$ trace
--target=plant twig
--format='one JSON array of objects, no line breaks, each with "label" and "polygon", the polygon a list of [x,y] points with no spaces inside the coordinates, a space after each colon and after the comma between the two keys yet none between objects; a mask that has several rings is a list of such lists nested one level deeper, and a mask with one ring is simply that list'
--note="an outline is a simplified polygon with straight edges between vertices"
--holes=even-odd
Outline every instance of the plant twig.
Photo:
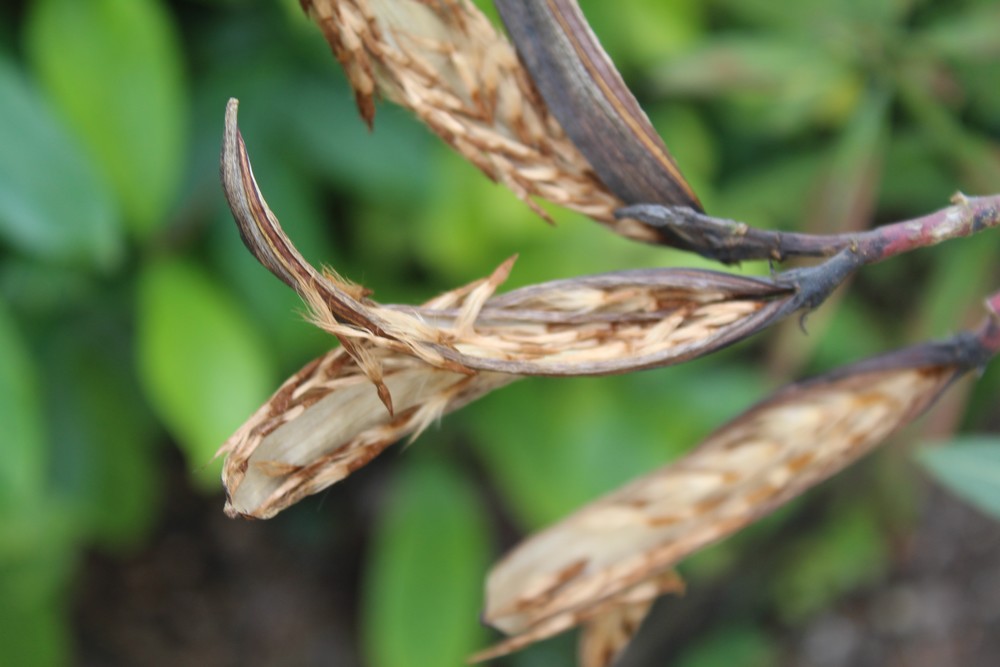
[{"label": "plant twig", "polygon": [[1000,195],[969,198],[958,193],[953,199],[953,205],[922,217],[886,225],[862,232],[830,235],[818,235],[757,229],[745,223],[709,216],[689,208],[642,204],[626,207],[616,212],[619,216],[641,220],[651,225],[660,226],[681,237],[700,254],[724,263],[732,263],[748,260],[782,261],[791,257],[828,257],[846,249],[852,249],[861,259],[861,265],[878,262],[900,254],[955,238],[963,237],[1000,225]]}]

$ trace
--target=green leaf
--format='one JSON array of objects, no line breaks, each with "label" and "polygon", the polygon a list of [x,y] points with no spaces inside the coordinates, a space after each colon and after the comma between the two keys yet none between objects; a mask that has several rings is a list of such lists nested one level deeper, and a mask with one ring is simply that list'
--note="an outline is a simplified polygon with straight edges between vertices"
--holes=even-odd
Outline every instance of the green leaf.
[{"label": "green leaf", "polygon": [[918,0],[802,0],[794,2],[775,2],[771,0],[721,0],[720,5],[737,17],[766,29],[782,30],[799,35],[812,35],[820,39],[846,41],[852,37],[849,31],[859,29],[871,32],[873,28],[890,25],[908,15]]},{"label": "green leaf", "polygon": [[968,65],[957,69],[956,74],[960,85],[967,95],[967,104],[963,110],[967,112],[969,116],[968,120],[975,123],[980,127],[993,128],[995,133],[996,128],[1000,127],[1000,87],[994,86],[995,79],[996,65],[995,61],[986,61]]},{"label": "green leaf", "polygon": [[927,285],[921,288],[919,314],[908,327],[908,335],[920,338],[928,338],[955,330],[957,323],[961,322],[976,305],[970,295],[987,293],[992,287],[990,272],[996,261],[997,253],[1000,248],[1000,236],[985,234],[973,238],[956,240],[933,249],[933,263],[928,271]]},{"label": "green leaf", "polygon": [[815,205],[818,210],[812,213],[808,231],[816,233],[837,233],[869,228],[879,185],[887,132],[888,96],[876,90],[862,99],[831,149],[826,173],[820,185],[819,200]]},{"label": "green leaf", "polygon": [[727,110],[730,124],[748,126],[758,134],[761,130],[781,134],[801,131],[808,123],[837,124],[850,114],[863,88],[859,75],[844,61],[817,47],[815,43],[802,38],[792,39],[722,35],[700,46],[688,54],[671,59],[657,70],[653,83],[664,94],[708,97],[725,96],[731,103]]},{"label": "green leaf", "polygon": [[921,132],[903,128],[894,130],[885,155],[882,185],[879,192],[879,206],[882,210],[899,211],[915,215],[938,209],[945,205],[957,186],[944,161],[939,159],[930,143],[925,140]]},{"label": "green leaf", "polygon": [[831,513],[832,519],[820,525],[819,530],[804,535],[785,550],[783,566],[777,568],[777,575],[770,583],[778,610],[785,620],[793,622],[816,612],[829,605],[832,601],[866,583],[878,579],[887,565],[886,542],[877,519],[866,504],[858,502]]},{"label": "green leaf", "polygon": [[45,667],[67,664],[70,652],[70,631],[65,619],[63,592],[67,588],[77,532],[75,509],[52,501],[48,493],[49,450],[44,437],[38,372],[4,304],[0,301],[0,419],[4,432],[0,453],[4,456],[0,469],[0,626],[0,664]]},{"label": "green leaf", "polygon": [[102,282],[104,277],[80,268],[52,263],[27,257],[7,256],[0,264],[0,292],[9,300],[11,308],[18,311],[28,320],[43,321],[50,317],[57,318],[93,298],[107,288],[108,282]]},{"label": "green leaf", "polygon": [[381,105],[377,112],[374,132],[369,132],[358,116],[353,100],[337,89],[344,84],[325,77],[300,77],[287,83],[279,94],[296,100],[296,104],[281,115],[280,122],[271,128],[277,142],[299,162],[341,187],[370,199],[386,199],[410,206],[419,202],[430,185],[429,157],[432,141],[428,134],[408,112],[394,105]]},{"label": "green leaf", "polygon": [[830,18],[831,11],[828,3],[821,0],[806,0],[799,2],[775,2],[771,0],[718,0],[719,9],[730,14],[741,22],[748,22],[761,28],[773,30],[784,30],[801,35],[818,23],[822,24]]},{"label": "green leaf", "polygon": [[674,103],[668,104],[648,105],[646,109],[651,121],[663,138],[671,153],[703,203],[708,202],[706,208],[712,208],[710,188],[711,181],[718,171],[718,148],[716,138],[703,117],[692,108]]},{"label": "green leaf", "polygon": [[917,458],[937,480],[962,499],[994,517],[1000,520],[1000,438],[988,436],[959,438],[943,447],[923,448]]},{"label": "green leaf", "polygon": [[761,158],[749,167],[734,175],[718,193],[713,214],[740,220],[759,227],[800,230],[802,223],[802,214],[807,208],[818,178],[825,164],[824,157],[813,151],[797,154],[785,151],[772,159]]},{"label": "green leaf", "polygon": [[270,354],[252,324],[234,304],[230,295],[193,264],[180,260],[162,260],[148,264],[139,279],[137,312],[138,322],[138,364],[141,381],[154,409],[185,451],[190,467],[200,470],[199,479],[207,485],[217,485],[218,462],[205,469],[219,446],[266,398],[275,387]]},{"label": "green leaf", "polygon": [[[833,368],[845,365],[860,358],[875,355],[898,344],[898,338],[894,338],[892,328],[887,324],[872,326],[872,322],[880,322],[881,313],[857,299],[848,297],[837,307],[835,316],[829,318],[824,327],[822,336],[814,343],[810,340],[808,346],[811,350],[809,366],[810,371],[818,374]],[[800,344],[806,344],[803,340]]]},{"label": "green leaf", "polygon": [[38,77],[58,107],[94,157],[115,190],[133,231],[143,237],[164,222],[179,180],[186,143],[184,125],[186,102],[182,76],[183,58],[170,17],[157,0],[39,0],[31,4],[26,29],[27,50]]},{"label": "green leaf", "polygon": [[158,451],[154,447],[155,422],[139,391],[131,364],[131,342],[123,317],[93,304],[87,315],[62,321],[45,341],[42,357],[49,376],[60,379],[47,385],[48,421],[52,443],[56,494],[80,513],[82,528],[91,542],[113,548],[138,544],[149,528],[155,515],[161,486]]},{"label": "green leaf", "polygon": [[71,136],[55,118],[39,95],[9,63],[0,58],[0,155],[0,238],[22,252],[47,260],[83,263],[107,270],[118,263],[122,254],[119,215],[108,190]]},{"label": "green leaf", "polygon": [[483,633],[476,619],[481,607],[481,585],[488,563],[489,552],[486,528],[489,522],[475,488],[450,467],[439,462],[407,461],[408,465],[399,473],[377,529],[372,553],[364,582],[363,635],[368,661],[374,667],[461,666],[469,654],[483,643]]},{"label": "green leaf", "polygon": [[625,72],[633,65],[641,66],[676,52],[680,48],[694,41],[701,31],[702,17],[705,13],[704,3],[688,0],[673,0],[669,3],[658,0],[631,0],[627,2],[608,2],[604,0],[583,0],[580,4],[585,15],[618,68]]},{"label": "green leaf", "polygon": [[0,597],[3,601],[0,608],[0,664],[30,667],[58,667],[70,663],[72,641],[65,600],[76,555],[72,543],[67,539],[72,533],[65,520],[67,515],[50,506],[33,506],[12,515],[0,512]]},{"label": "green leaf", "polygon": [[936,55],[966,62],[984,62],[995,68],[997,58],[1000,57],[1000,42],[996,37],[996,28],[1000,23],[1000,5],[991,2],[962,8],[957,12],[936,21],[917,37],[917,41]]},{"label": "green leaf", "polygon": [[33,360],[16,327],[12,316],[0,301],[0,404],[0,422],[3,426],[2,464],[0,468],[0,511],[39,501],[44,492],[49,454],[43,431],[44,418],[40,399],[38,374]]},{"label": "green leaf", "polygon": [[678,667],[730,667],[736,665],[743,667],[765,667],[778,663],[778,652],[776,647],[763,631],[753,627],[731,626],[712,633],[706,638],[684,652],[677,663]]},{"label": "green leaf", "polygon": [[968,127],[940,100],[930,92],[918,69],[912,69],[907,75],[899,78],[898,86],[899,98],[920,125],[924,133],[924,138],[940,155],[948,160],[959,174],[958,189],[967,192],[990,191],[1000,179],[1000,158],[996,153],[996,145],[987,137]]}]

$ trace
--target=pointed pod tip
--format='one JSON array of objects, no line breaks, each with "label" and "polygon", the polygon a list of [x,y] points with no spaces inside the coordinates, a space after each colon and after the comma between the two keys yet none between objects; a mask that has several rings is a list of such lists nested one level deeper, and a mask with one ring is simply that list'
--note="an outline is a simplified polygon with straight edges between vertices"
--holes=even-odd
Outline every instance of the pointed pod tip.
[{"label": "pointed pod tip", "polygon": [[235,127],[237,124],[237,119],[239,103],[238,99],[234,97],[230,97],[227,101],[225,115],[225,128],[228,130]]},{"label": "pointed pod tip", "polygon": [[377,394],[380,400],[386,409],[390,417],[394,416],[394,409],[391,394],[387,385],[384,382],[380,381],[376,383]]},{"label": "pointed pod tip", "polygon": [[232,180],[235,176],[237,146],[239,139],[239,133],[237,119],[239,102],[238,98],[229,98],[226,107],[224,121],[223,142],[221,160],[221,173],[224,186],[232,186]]}]

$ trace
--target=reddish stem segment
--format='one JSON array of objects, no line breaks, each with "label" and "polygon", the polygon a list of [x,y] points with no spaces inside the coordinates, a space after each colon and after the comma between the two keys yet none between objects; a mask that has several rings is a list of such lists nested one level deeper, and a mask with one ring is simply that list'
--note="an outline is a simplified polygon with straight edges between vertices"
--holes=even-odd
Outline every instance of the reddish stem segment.
[{"label": "reddish stem segment", "polygon": [[922,217],[879,227],[857,235],[858,251],[865,259],[865,263],[873,263],[920,248],[935,245],[942,241],[969,236],[983,230],[1000,225],[1000,195],[970,198],[960,194],[952,198],[954,205]]},{"label": "reddish stem segment", "polygon": [[[784,272],[775,278],[776,282],[797,290],[798,296],[787,304],[786,312],[815,308],[849,275],[861,267],[907,252],[955,238],[969,236],[984,229],[1000,226],[1000,195],[972,198],[959,194],[954,197],[952,206],[918,218],[882,226],[865,232],[836,235],[815,235],[754,229],[744,223],[711,217],[688,208],[645,204],[628,207],[616,212],[620,217],[632,217],[665,229],[681,237],[688,246],[704,256],[726,263],[755,259],[783,260],[792,256],[825,257],[826,261],[815,266]],[[1000,292],[986,302],[993,316],[976,336],[995,353],[1000,348]]]},{"label": "reddish stem segment", "polygon": [[860,256],[862,264],[874,263],[900,254],[955,238],[968,236],[982,230],[1000,225],[1000,195],[970,198],[958,194],[953,200],[953,205],[922,217],[882,226],[865,232],[833,235],[820,235],[762,230],[740,222],[708,216],[688,208],[643,204],[620,209],[616,215],[640,220],[648,224],[664,228],[683,238],[699,254],[724,263],[733,263],[745,260],[765,260],[782,261],[790,257],[830,257],[845,249],[851,249]]}]

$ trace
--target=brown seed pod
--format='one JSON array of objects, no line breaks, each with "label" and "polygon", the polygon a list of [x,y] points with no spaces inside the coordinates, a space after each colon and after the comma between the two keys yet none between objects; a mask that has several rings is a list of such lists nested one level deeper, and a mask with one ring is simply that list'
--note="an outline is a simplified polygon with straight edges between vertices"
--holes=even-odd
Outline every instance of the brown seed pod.
[{"label": "brown seed pod", "polygon": [[[448,293],[417,309],[361,304],[375,312],[410,317],[422,327],[410,333],[400,319],[392,330],[397,340],[382,338],[338,323],[328,312],[318,319],[323,327],[352,343],[312,363],[290,379],[219,451],[227,455],[223,479],[229,495],[227,513],[265,518],[345,477],[398,439],[419,432],[442,415],[525,375],[594,375],[670,364],[723,346],[745,336],[771,320],[786,300],[769,300],[775,289],[766,283],[707,272],[665,270],[624,272],[531,286],[479,302],[479,297],[495,288],[490,280]],[[431,347],[459,369],[431,364],[409,352],[430,340],[438,341]]]},{"label": "brown seed pod", "polygon": [[648,613],[657,597],[668,593],[681,594],[685,588],[683,582],[674,571],[669,571],[648,580],[621,595],[606,601],[606,610],[590,616],[582,625],[578,645],[578,667],[606,667],[614,662],[628,645]]},{"label": "brown seed pod", "polygon": [[504,184],[541,216],[548,217],[531,199],[537,196],[591,217],[623,236],[649,242],[661,242],[664,233],[651,226],[629,219],[615,220],[613,212],[623,204],[596,176],[591,165],[564,132],[547,107],[507,38],[468,0],[300,0],[308,15],[319,25],[353,87],[361,115],[370,125],[375,114],[374,96],[379,93],[414,112],[421,121],[490,178]]},{"label": "brown seed pod", "polygon": [[460,374],[436,368],[414,358],[378,348],[368,351],[382,369],[382,381],[392,394],[395,413],[388,414],[366,374],[343,348],[337,348],[308,364],[289,379],[218,451],[226,456],[222,478],[227,493],[226,514],[266,520],[305,497],[325,489],[366,464],[392,444],[408,435],[415,436],[439,417],[519,378],[495,373]]},{"label": "brown seed pod", "polygon": [[506,653],[565,629],[607,614],[609,604],[646,582],[666,575],[681,558],[742,528],[850,464],[928,408],[956,377],[987,360],[989,353],[975,336],[967,333],[945,343],[923,345],[873,359],[806,382],[790,385],[719,429],[689,455],[590,504],[518,546],[493,568],[488,578],[485,621],[513,637],[474,658],[481,659]]},{"label": "brown seed pod", "polygon": [[378,384],[378,364],[368,364],[357,346],[366,341],[420,358],[431,365],[459,372],[486,370],[525,375],[599,375],[667,365],[705,354],[753,333],[798,306],[804,293],[793,282],[764,280],[710,271],[685,269],[656,269],[625,271],[547,282],[497,297],[491,297],[512,268],[513,258],[504,263],[488,278],[442,296],[419,308],[381,305],[367,297],[367,290],[349,283],[331,271],[320,272],[307,263],[287,238],[256,184],[244,142],[237,128],[237,101],[231,100],[227,108],[221,167],[224,190],[245,245],[264,266],[298,292],[309,305],[314,323],[337,336],[373,381]]},{"label": "brown seed pod", "polygon": [[224,479],[230,497],[227,512],[256,517],[270,516],[307,494],[314,493],[344,477],[400,437],[416,433],[439,416],[524,375],[600,375],[668,365],[706,354],[746,337],[795,309],[803,294],[790,284],[701,270],[659,269],[626,271],[554,281],[495,295],[514,264],[511,258],[488,277],[442,295],[419,307],[384,305],[369,299],[367,291],[330,272],[309,266],[287,238],[256,185],[245,146],[237,128],[235,99],[228,105],[221,166],[225,192],[245,245],[266,268],[295,289],[308,304],[313,322],[339,338],[343,346],[295,375],[219,451],[227,455]]},{"label": "brown seed pod", "polygon": [[[673,158],[596,37],[575,0],[495,0],[495,4],[524,62],[549,109],[597,172],[602,182],[618,197],[630,204],[643,202],[685,207],[701,211],[701,203],[680,172]],[[681,237],[671,237],[671,245],[682,241]]]}]

